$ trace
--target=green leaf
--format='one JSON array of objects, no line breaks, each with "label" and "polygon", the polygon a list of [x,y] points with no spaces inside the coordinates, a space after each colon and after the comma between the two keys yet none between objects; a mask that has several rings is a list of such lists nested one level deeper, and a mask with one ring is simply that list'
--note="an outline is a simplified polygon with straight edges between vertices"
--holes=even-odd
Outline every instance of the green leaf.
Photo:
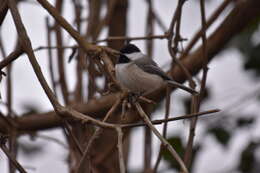
[{"label": "green leaf", "polygon": [[259,76],[260,72],[260,57],[259,59],[260,55],[260,44],[257,45],[251,48],[251,50],[248,54],[248,56],[245,62],[244,68],[247,70],[254,70]]},{"label": "green leaf", "polygon": [[231,137],[231,135],[229,131],[223,127],[217,126],[219,127],[215,127],[208,129],[208,132],[214,135],[218,142],[225,146],[227,145]]},{"label": "green leaf", "polygon": [[[175,136],[170,138],[169,137],[168,141],[173,147],[180,156],[181,157],[183,158],[185,151],[185,147],[183,143],[182,142],[181,138],[179,136]],[[171,169],[178,170],[180,170],[179,164],[176,161],[172,156],[167,149],[164,148],[162,151],[162,158],[169,164]],[[191,168],[192,170],[193,162],[197,156],[197,152],[200,150],[201,146],[200,145],[196,145],[193,147],[192,154],[193,158],[191,162]]]},{"label": "green leaf", "polygon": [[[184,155],[184,147],[182,143],[181,138],[178,136],[174,136],[176,137],[172,137],[168,139],[168,141],[173,147],[176,151],[181,157]],[[172,156],[166,148],[163,148],[162,153],[162,158],[169,163],[171,168],[178,169],[179,169],[179,165],[178,164],[172,157]]]},{"label": "green leaf", "polygon": [[251,141],[246,148],[242,151],[239,164],[238,167],[239,170],[243,173],[249,173],[254,172],[254,167],[257,163],[255,155],[254,156],[255,151],[259,145],[260,144],[252,141]]},{"label": "green leaf", "polygon": [[253,117],[248,117],[250,118],[246,117],[247,118],[242,117],[240,119],[239,117],[236,121],[236,123],[237,127],[242,128],[243,127],[250,126],[255,122],[255,118]]}]

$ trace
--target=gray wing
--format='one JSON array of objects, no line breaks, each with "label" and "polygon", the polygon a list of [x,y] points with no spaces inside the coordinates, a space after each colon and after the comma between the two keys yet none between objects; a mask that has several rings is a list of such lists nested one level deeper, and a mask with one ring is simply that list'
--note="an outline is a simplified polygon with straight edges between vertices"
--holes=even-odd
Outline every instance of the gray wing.
[{"label": "gray wing", "polygon": [[149,73],[158,75],[159,76],[166,80],[171,80],[171,78],[169,78],[165,72],[157,65],[157,63],[153,61],[153,60],[149,58],[144,56],[143,58],[140,58],[136,60],[134,60],[134,63],[140,68],[144,71]]}]

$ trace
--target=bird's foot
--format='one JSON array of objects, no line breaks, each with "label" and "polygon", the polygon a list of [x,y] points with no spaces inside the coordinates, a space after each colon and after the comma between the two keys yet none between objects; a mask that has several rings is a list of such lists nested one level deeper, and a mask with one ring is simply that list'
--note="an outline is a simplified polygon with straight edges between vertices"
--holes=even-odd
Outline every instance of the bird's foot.
[{"label": "bird's foot", "polygon": [[126,99],[128,99],[128,103],[133,104],[135,104],[138,100],[141,95],[142,94],[129,92],[128,94],[128,98]]}]

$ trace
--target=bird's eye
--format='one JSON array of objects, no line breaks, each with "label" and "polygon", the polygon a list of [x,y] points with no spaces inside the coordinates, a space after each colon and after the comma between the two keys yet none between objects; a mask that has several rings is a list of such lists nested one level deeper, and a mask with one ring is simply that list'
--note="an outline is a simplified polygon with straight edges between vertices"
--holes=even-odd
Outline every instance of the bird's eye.
[{"label": "bird's eye", "polygon": [[121,54],[118,60],[118,63],[126,63],[130,62],[130,59],[126,56],[122,54]]}]

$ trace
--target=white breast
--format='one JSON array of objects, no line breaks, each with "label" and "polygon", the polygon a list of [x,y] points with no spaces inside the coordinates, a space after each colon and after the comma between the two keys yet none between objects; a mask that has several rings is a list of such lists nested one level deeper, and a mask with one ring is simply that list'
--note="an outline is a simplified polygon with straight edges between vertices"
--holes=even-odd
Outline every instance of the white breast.
[{"label": "white breast", "polygon": [[162,78],[160,76],[152,74],[145,72],[135,65],[136,64],[131,63],[127,63],[125,64],[117,64],[115,68],[116,73],[116,77],[119,82],[122,86],[122,87],[126,88],[135,93],[141,93],[148,92],[152,90],[154,90],[160,87],[164,82]]}]

